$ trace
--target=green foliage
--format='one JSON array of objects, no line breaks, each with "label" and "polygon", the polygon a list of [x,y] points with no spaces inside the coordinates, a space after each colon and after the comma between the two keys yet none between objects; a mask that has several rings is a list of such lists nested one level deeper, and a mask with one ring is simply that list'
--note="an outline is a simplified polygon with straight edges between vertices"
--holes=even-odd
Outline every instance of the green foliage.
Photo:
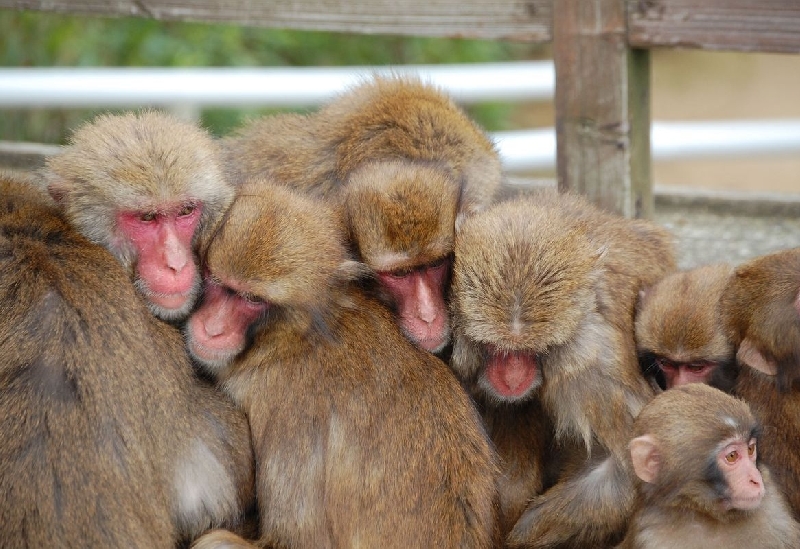
[{"label": "green foliage", "polygon": [[[8,67],[43,66],[323,66],[428,63],[482,62],[530,58],[539,55],[540,46],[511,42],[391,36],[356,35],[321,32],[278,30],[232,25],[163,22],[139,18],[115,19],[69,16],[48,13],[13,11],[0,9],[0,32],[4,46],[0,51],[0,65]],[[21,109],[5,111],[0,119],[0,139],[17,141],[64,142],[71,129],[100,110]],[[224,134],[247,118],[268,112],[263,109],[217,109],[204,109],[201,120],[216,135]],[[505,129],[511,107],[498,103],[474,107],[470,112],[479,123],[490,129]]]}]

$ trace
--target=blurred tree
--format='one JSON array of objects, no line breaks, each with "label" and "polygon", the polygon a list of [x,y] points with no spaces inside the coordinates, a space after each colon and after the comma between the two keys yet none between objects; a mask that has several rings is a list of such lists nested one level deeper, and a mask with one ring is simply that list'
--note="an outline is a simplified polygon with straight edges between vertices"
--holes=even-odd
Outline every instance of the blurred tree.
[{"label": "blurred tree", "polygon": [[[392,36],[356,35],[322,32],[279,30],[228,25],[164,22],[139,18],[116,19],[68,16],[48,13],[0,10],[0,31],[5,46],[0,50],[0,65],[8,67],[42,66],[305,66],[374,65],[417,63],[483,62],[534,58],[542,56],[542,46],[513,42]],[[0,140],[64,143],[70,129],[101,110],[7,109],[0,119]],[[224,134],[248,117],[266,113],[266,109],[203,109],[201,122],[217,135]],[[488,129],[506,129],[511,107],[501,102],[470,107],[470,114]]]}]

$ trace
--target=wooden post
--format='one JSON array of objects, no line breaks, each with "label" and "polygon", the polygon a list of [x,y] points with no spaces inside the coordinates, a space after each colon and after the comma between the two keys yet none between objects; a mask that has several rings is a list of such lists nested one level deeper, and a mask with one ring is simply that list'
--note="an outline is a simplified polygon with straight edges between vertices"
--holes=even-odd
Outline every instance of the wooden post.
[{"label": "wooden post", "polygon": [[591,201],[605,209],[629,217],[652,217],[654,205],[650,169],[649,50],[630,50],[627,44],[627,20],[625,0],[559,0],[554,2],[553,40],[556,75],[556,118],[558,186],[560,191],[571,191],[587,195]]}]

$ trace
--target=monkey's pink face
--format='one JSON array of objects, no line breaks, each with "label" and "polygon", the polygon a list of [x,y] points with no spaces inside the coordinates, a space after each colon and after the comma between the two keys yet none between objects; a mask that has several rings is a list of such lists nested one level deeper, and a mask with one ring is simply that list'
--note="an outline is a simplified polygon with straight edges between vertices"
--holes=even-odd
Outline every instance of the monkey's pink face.
[{"label": "monkey's pink face", "polygon": [[434,263],[411,269],[404,269],[378,273],[378,278],[381,284],[391,295],[397,307],[400,326],[407,338],[419,347],[433,353],[441,351],[449,342],[450,330],[448,313],[444,298],[445,292],[445,283],[448,277],[450,261],[447,257]]},{"label": "monkey's pink face", "polygon": [[539,365],[535,356],[529,353],[518,351],[503,351],[489,345],[487,349],[487,363],[483,374],[479,382],[484,389],[500,400],[511,402],[525,398],[541,384],[541,378]]},{"label": "monkey's pink face", "polygon": [[718,366],[717,362],[705,360],[701,360],[690,362],[684,362],[672,361],[662,357],[656,358],[656,363],[663,373],[665,378],[667,389],[677,386],[692,383],[709,383],[712,375]]},{"label": "monkey's pink face", "polygon": [[728,495],[723,501],[724,510],[735,509],[746,511],[757,508],[760,504],[765,492],[762,476],[756,465],[756,440],[752,439],[748,442],[739,439],[735,439],[724,445],[717,455],[717,463],[727,482],[728,488]]},{"label": "monkey's pink face", "polygon": [[153,211],[123,211],[118,214],[117,222],[120,229],[136,251],[135,284],[148,300],[155,315],[166,320],[176,320],[186,316],[196,300],[200,287],[200,278],[192,248],[193,238],[201,216],[201,206],[193,202],[187,202],[170,208]]},{"label": "monkey's pink face", "polygon": [[239,291],[208,276],[205,282],[202,302],[199,308],[190,316],[186,326],[187,346],[192,357],[213,373],[223,369],[247,347],[250,327],[268,311],[268,303],[244,291]]}]

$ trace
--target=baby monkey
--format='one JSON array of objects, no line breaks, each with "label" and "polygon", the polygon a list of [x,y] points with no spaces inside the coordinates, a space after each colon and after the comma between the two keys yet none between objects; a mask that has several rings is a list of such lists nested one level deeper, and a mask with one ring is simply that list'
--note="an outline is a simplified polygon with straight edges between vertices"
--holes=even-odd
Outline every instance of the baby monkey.
[{"label": "baby monkey", "polygon": [[634,423],[634,437],[629,446],[634,471],[640,480],[637,508],[626,537],[618,549],[702,548],[738,546],[746,541],[749,547],[762,549],[800,547],[800,532],[780,492],[772,482],[768,471],[757,459],[758,424],[746,403],[705,384],[694,383],[676,387],[659,395],[644,408]]}]

